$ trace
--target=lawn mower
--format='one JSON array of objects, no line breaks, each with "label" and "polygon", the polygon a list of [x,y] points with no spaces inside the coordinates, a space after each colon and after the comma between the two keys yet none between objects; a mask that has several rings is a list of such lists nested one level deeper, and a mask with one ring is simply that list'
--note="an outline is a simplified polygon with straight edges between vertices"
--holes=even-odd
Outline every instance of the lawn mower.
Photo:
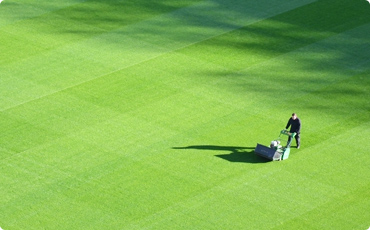
[{"label": "lawn mower", "polygon": [[[280,131],[279,137],[275,140],[271,141],[271,143],[269,147],[257,143],[257,146],[254,152],[258,155],[268,159],[270,160],[277,161],[284,160],[288,159],[290,152],[290,146],[292,141],[296,134],[295,132],[291,133],[285,129]],[[285,136],[291,137],[290,140],[286,140],[288,144],[284,147],[280,144],[282,140],[281,135]]]}]

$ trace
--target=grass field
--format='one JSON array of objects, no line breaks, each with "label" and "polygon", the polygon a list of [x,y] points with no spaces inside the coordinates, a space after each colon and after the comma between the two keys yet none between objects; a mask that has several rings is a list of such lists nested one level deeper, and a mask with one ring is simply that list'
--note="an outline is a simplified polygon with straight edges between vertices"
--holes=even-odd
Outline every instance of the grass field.
[{"label": "grass field", "polygon": [[[370,154],[370,5],[364,0],[182,0],[125,0],[72,0],[58,1],[4,0],[0,5],[0,227],[5,230],[42,229],[305,229],[350,229],[365,230],[370,227]],[[284,127],[293,111],[302,119],[301,149],[292,148],[289,160],[273,163],[255,155],[254,150],[257,143],[268,145]]]}]

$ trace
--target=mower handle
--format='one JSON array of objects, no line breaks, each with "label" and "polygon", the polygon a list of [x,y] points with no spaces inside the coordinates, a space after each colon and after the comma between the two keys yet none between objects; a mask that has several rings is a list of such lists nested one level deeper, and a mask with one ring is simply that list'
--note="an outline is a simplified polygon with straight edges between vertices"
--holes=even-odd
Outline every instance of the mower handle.
[{"label": "mower handle", "polygon": [[296,132],[291,133],[289,132],[285,129],[284,129],[280,131],[280,134],[286,135],[292,137],[294,137],[296,134]]}]

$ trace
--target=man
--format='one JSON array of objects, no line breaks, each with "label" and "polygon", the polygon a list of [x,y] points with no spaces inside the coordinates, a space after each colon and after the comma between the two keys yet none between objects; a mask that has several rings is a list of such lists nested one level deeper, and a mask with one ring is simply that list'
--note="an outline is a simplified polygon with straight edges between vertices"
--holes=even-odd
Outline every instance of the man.
[{"label": "man", "polygon": [[[301,122],[299,118],[298,118],[296,113],[293,113],[291,118],[289,120],[286,126],[286,129],[288,129],[290,125],[290,131],[288,131],[292,133],[294,132],[296,133],[295,137],[298,150],[300,147],[300,138]],[[291,137],[289,135],[288,142],[288,144],[291,140]]]}]

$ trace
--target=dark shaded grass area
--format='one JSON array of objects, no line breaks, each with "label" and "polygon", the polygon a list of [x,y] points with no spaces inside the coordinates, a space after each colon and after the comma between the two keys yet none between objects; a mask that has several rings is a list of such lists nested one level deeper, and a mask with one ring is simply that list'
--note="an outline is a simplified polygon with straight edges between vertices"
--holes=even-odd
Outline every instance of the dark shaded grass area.
[{"label": "dark shaded grass area", "polygon": [[[130,1],[119,1],[115,0],[101,1],[92,0],[57,11],[56,13],[64,18],[71,19],[106,31],[110,31],[124,26],[133,24],[155,16],[176,10],[182,8],[200,1],[200,0],[171,1],[167,0],[151,1],[144,0]],[[84,32],[76,30],[77,33]]]},{"label": "dark shaded grass area", "polygon": [[[190,48],[189,53],[202,47],[203,52],[197,56],[211,62],[223,66],[232,73],[236,71],[251,67],[263,61],[306,46],[359,26],[370,23],[370,8],[364,7],[364,3],[359,1],[351,1],[342,0],[338,1],[318,1],[279,15],[270,18],[203,42],[198,43]],[[310,68],[314,68],[318,65],[321,67],[320,63],[313,63],[308,63]],[[336,44],[337,47],[346,46],[345,40],[343,44]],[[218,56],[209,54],[217,52]],[[346,56],[341,58],[346,60]],[[334,16],[339,14],[340,17]],[[227,74],[228,72],[220,74]]]}]

